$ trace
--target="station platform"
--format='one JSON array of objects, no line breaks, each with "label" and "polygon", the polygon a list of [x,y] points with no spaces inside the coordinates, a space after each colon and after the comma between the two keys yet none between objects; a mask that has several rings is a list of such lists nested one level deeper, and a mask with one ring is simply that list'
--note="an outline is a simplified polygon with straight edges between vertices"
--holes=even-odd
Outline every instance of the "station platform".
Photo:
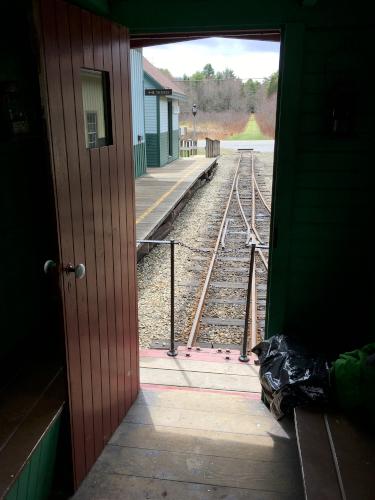
[{"label": "station platform", "polygon": [[138,500],[142,499],[201,500],[298,500],[304,498],[294,426],[290,420],[276,421],[261,401],[258,368],[251,358],[250,363],[240,363],[238,359],[239,351],[231,351],[228,361],[224,355],[209,349],[187,352],[185,348],[179,348],[177,358],[168,357],[165,350],[140,350],[141,389],[138,397],[75,496],[74,500],[97,500],[107,499]]},{"label": "station platform", "polygon": [[[166,166],[158,168],[148,168],[146,175],[136,179],[135,184],[136,218],[136,234],[137,240],[154,239],[163,239],[170,229],[173,221],[194,192],[200,185],[203,180],[209,177],[217,162],[217,158],[208,158],[198,155],[193,157],[179,159]],[[137,244],[137,251],[138,259],[148,252],[150,245]]]}]

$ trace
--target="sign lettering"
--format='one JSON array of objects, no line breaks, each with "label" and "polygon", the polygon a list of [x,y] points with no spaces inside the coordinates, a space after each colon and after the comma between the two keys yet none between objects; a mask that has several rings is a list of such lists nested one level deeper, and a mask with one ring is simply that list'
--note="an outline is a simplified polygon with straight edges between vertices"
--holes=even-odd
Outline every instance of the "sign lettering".
[{"label": "sign lettering", "polygon": [[148,96],[165,96],[172,95],[172,89],[156,89],[146,88],[145,91],[145,95]]}]

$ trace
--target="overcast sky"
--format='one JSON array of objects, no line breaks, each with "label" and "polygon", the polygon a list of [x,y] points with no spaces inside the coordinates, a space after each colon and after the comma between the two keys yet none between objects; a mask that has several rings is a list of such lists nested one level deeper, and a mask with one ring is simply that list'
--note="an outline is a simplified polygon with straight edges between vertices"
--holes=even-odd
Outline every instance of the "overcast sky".
[{"label": "overcast sky", "polygon": [[238,77],[242,79],[266,77],[278,70],[280,44],[276,42],[268,42],[219,38],[214,37],[206,39],[143,48],[144,56],[154,65],[159,68],[166,68],[176,77],[182,77],[184,73],[190,76],[194,71],[202,70],[205,64],[211,63],[215,71],[221,71],[227,68],[232,69]]}]

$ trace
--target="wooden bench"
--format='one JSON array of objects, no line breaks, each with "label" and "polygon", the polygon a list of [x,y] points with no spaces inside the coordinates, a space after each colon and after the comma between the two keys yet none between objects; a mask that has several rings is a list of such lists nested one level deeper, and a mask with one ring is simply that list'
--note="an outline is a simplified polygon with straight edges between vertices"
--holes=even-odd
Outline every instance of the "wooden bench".
[{"label": "wooden bench", "polygon": [[302,408],[295,408],[295,424],[306,500],[373,500],[375,496],[375,487],[373,483],[375,472],[375,438],[340,414],[324,413]]},{"label": "wooden bench", "polygon": [[35,366],[26,368],[0,389],[0,499],[7,497],[24,469],[30,461],[34,452],[61,413],[65,398],[65,385],[61,370],[52,365],[40,367]]}]

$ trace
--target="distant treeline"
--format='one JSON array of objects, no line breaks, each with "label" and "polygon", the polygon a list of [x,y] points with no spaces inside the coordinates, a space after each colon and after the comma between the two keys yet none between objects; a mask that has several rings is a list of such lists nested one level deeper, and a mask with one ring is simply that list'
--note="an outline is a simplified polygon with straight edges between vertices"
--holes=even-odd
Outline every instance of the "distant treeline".
[{"label": "distant treeline", "polygon": [[[255,112],[258,124],[264,134],[274,138],[278,79],[278,71],[261,81],[250,79],[244,82],[236,76],[233,70],[229,69],[216,72],[211,64],[206,64],[202,71],[198,71],[190,76],[185,75],[177,82],[188,97],[187,101],[181,102],[180,106],[183,120],[190,121],[191,109],[193,103],[197,105],[199,110],[205,113],[237,112],[246,113]],[[168,70],[162,70],[172,78]]]}]

